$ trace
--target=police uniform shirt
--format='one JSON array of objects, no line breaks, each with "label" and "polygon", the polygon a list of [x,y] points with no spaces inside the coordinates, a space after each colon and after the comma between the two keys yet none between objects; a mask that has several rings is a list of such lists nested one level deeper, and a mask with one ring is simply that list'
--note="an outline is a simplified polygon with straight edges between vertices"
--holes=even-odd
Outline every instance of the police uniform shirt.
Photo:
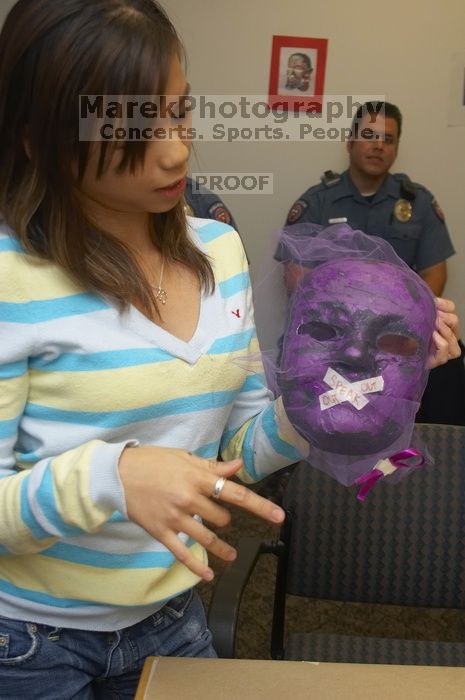
[{"label": "police uniform shirt", "polygon": [[213,219],[232,226],[237,232],[237,226],[231,213],[219,197],[203,186],[196,183],[191,178],[187,178],[185,192],[184,194],[189,214],[201,218]]},{"label": "police uniform shirt", "polygon": [[[363,196],[353,183],[347,170],[341,175],[330,173],[324,178],[322,183],[310,188],[295,202],[288,215],[286,225],[310,222],[326,226],[336,223],[345,223],[368,234],[379,236],[388,241],[397,253],[410,267],[419,272],[429,267],[444,261],[455,252],[441,211],[432,194],[423,186],[413,182],[404,174],[388,174],[379,190],[370,196]],[[277,251],[275,258],[281,260],[290,259],[282,248]]]}]

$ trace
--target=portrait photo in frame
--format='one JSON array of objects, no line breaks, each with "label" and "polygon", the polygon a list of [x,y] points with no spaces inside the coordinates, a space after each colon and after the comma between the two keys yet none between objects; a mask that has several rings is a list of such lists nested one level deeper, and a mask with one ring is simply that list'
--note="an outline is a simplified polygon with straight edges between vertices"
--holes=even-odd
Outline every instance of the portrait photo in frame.
[{"label": "portrait photo in frame", "polygon": [[269,106],[291,111],[310,111],[316,113],[322,112],[328,39],[273,35],[269,87]]}]

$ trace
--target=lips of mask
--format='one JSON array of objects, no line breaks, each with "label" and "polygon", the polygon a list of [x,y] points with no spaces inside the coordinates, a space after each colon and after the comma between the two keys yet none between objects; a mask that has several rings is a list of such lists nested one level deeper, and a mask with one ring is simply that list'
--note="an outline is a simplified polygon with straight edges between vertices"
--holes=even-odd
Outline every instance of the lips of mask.
[{"label": "lips of mask", "polygon": [[[287,415],[298,432],[315,447],[327,452],[350,455],[368,455],[386,448],[398,438],[407,424],[413,421],[427,378],[426,363],[436,315],[432,294],[416,274],[392,264],[348,258],[320,265],[306,275],[292,298],[289,322],[283,341],[282,359],[278,381]],[[334,392],[338,380],[339,390]]]}]

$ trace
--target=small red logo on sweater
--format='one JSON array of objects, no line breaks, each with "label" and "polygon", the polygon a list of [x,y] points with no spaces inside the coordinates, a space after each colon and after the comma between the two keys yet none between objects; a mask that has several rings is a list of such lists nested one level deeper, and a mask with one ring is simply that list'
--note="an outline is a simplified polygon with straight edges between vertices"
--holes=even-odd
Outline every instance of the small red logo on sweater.
[{"label": "small red logo on sweater", "polygon": [[233,309],[232,313],[238,318],[240,318],[240,311],[241,310],[237,309],[234,311]]}]

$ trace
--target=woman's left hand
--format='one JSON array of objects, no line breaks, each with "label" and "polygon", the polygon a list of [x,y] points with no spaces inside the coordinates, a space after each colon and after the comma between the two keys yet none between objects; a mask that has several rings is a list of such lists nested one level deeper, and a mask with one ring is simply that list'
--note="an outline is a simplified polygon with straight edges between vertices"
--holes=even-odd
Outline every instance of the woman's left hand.
[{"label": "woman's left hand", "polygon": [[429,369],[445,364],[448,360],[459,357],[461,353],[460,347],[458,341],[460,334],[458,317],[455,312],[455,304],[451,300],[440,298],[436,298],[437,315],[436,320],[436,329],[433,334],[434,352],[429,358],[428,365]]}]

